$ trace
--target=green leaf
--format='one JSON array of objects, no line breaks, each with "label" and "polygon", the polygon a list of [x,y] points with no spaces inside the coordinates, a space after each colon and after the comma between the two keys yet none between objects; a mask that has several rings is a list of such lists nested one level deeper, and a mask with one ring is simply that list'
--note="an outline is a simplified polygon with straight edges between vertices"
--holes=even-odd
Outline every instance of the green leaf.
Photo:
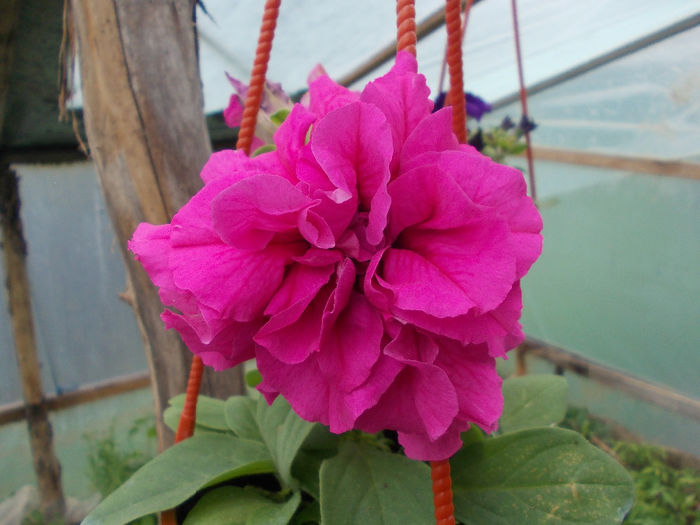
[{"label": "green leaf", "polygon": [[276,148],[274,144],[267,144],[258,148],[252,153],[251,157],[255,157],[264,153],[275,151]]},{"label": "green leaf", "polygon": [[183,525],[287,525],[299,505],[300,496],[297,492],[286,503],[278,503],[266,497],[258,490],[248,487],[227,486],[212,490],[203,496],[187,515]]},{"label": "green leaf", "polygon": [[568,388],[566,380],[561,376],[547,374],[549,375],[532,375],[510,378],[504,381],[503,385],[504,407],[499,426],[502,433],[517,431],[531,428],[555,425],[563,419],[566,413]]},{"label": "green leaf", "polygon": [[285,120],[290,113],[289,109],[284,108],[279,110],[270,116],[270,120],[277,126],[280,126]]},{"label": "green leaf", "polygon": [[255,400],[245,396],[235,396],[227,399],[224,413],[228,427],[239,437],[262,442],[267,448],[276,468],[276,472],[283,486],[289,488],[298,488],[299,483],[292,475],[291,470],[292,464],[299,450],[314,427],[312,423],[305,421],[295,414],[288,403],[280,396],[269,407],[262,396]]},{"label": "green leaf", "polygon": [[[224,414],[224,408],[225,402],[221,400],[202,395],[199,395],[197,400],[196,415],[196,425],[201,428],[219,431],[229,431]],[[179,420],[180,414],[184,406],[185,394],[179,394],[169,400],[169,406],[164,412],[164,419],[170,428],[177,431],[177,423]]]},{"label": "green leaf", "polygon": [[302,489],[316,498],[320,497],[320,488],[319,473],[321,465],[324,460],[337,454],[339,441],[340,436],[331,433],[324,425],[318,424],[314,424],[308,436],[297,454],[292,466],[292,476],[299,481]]},{"label": "green leaf", "polygon": [[227,426],[231,430],[240,438],[253,440],[263,442],[259,429],[256,417],[256,401],[250,397],[246,396],[234,396],[227,399],[225,403],[224,413]]},{"label": "green leaf", "polygon": [[462,433],[461,436],[463,447],[475,442],[479,442],[487,438],[485,434],[476,424],[472,424],[468,431]]},{"label": "green leaf", "polygon": [[425,463],[412,460],[404,456],[381,451],[360,443],[345,441],[341,447],[338,455],[323,462],[320,473],[321,493],[321,516],[323,525],[389,525],[428,524],[432,522],[433,508],[429,467]]},{"label": "green leaf", "polygon": [[294,492],[292,497],[286,502],[282,504],[276,504],[262,507],[253,512],[253,513],[248,521],[247,525],[287,525],[291,520],[299,505],[301,500],[301,496],[299,492]]},{"label": "green leaf", "polygon": [[460,520],[473,525],[597,524],[619,523],[630,508],[633,500],[633,490],[630,477],[626,470],[609,456],[589,443],[576,432],[557,428],[538,428],[512,433],[475,443],[463,448],[451,460],[455,510],[455,516]]},{"label": "green leaf", "polygon": [[224,434],[203,434],[188,439],[168,449],[145,465],[87,516],[82,525],[120,525],[145,515],[175,507],[214,480],[221,481],[247,475],[273,472],[273,466],[269,454],[261,444]]},{"label": "green leaf", "polygon": [[319,524],[321,520],[320,511],[320,506],[317,500],[309,502],[304,502],[301,509],[293,518],[291,522],[294,525],[306,525],[310,524],[315,525]]},{"label": "green leaf", "polygon": [[247,386],[251,388],[257,387],[263,380],[259,370],[253,369],[246,372],[245,377],[245,381]]},{"label": "green leaf", "polygon": [[268,406],[262,395],[257,402],[256,418],[262,439],[267,446],[274,463],[281,482],[286,487],[297,488],[298,482],[292,478],[291,466],[298,451],[313,428],[313,424],[303,420],[293,411],[288,403],[279,395],[273,404]]}]

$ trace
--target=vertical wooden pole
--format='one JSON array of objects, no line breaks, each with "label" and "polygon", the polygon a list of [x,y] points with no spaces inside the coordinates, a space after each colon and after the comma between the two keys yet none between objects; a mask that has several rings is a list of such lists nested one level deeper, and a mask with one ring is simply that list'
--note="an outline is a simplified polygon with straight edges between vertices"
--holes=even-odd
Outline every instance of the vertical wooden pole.
[{"label": "vertical wooden pole", "polygon": [[[128,271],[134,307],[143,333],[152,378],[156,413],[160,416],[169,398],[185,390],[191,355],[174,331],[166,332],[160,319],[162,306],[148,277],[127,251],[126,244],[139,222],[164,223],[201,187],[199,172],[212,151],[204,116],[197,60],[194,21],[194,0],[102,0],[68,0],[69,19],[79,52],[84,105],[83,113],[90,150]],[[244,392],[240,370],[215,374],[211,371],[206,372],[202,385],[202,392],[220,397]],[[173,436],[160,421],[157,427],[161,447],[172,443]]]},{"label": "vertical wooden pole", "polygon": [[51,427],[44,401],[33,321],[30,289],[26,266],[26,248],[19,211],[20,207],[17,178],[14,172],[0,158],[0,221],[2,225],[2,245],[3,259],[6,276],[6,287],[17,360],[21,380],[33,462],[38,484],[42,512],[47,521],[62,517],[66,513],[60,473],[60,466],[54,451]]},{"label": "vertical wooden pole", "polygon": [[[26,245],[23,235],[20,213],[20,203],[17,177],[0,156],[0,229],[2,233],[2,248],[7,296],[19,370],[20,374],[34,468],[37,479],[42,512],[47,522],[64,516],[66,507],[62,487],[59,464],[53,446],[52,431],[44,401],[33,321],[30,290],[26,265]],[[19,0],[7,0],[0,3],[0,130],[3,129],[6,99],[13,59],[14,42],[20,5]]]}]

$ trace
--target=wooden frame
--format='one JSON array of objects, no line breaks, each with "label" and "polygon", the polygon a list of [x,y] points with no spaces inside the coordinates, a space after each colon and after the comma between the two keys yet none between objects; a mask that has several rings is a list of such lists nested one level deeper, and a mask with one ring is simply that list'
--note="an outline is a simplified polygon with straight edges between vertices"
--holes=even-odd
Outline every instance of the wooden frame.
[{"label": "wooden frame", "polygon": [[[137,373],[120,376],[103,381],[87,384],[71,392],[46,398],[43,403],[48,411],[57,411],[88,403],[109,397],[149,387],[150,383],[150,377],[148,371],[137,372]],[[25,405],[22,401],[0,405],[0,426],[23,420],[25,416]]]}]

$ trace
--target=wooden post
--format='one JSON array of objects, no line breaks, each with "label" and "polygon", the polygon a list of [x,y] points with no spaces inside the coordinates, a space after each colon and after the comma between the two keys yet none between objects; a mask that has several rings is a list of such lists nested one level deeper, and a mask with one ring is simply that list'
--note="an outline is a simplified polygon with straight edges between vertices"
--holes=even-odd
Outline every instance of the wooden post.
[{"label": "wooden post", "polygon": [[[54,451],[52,432],[44,400],[33,322],[30,288],[26,269],[26,245],[23,235],[20,213],[20,202],[17,179],[7,163],[0,156],[0,228],[2,232],[2,250],[6,281],[6,289],[24,401],[24,407],[30,440],[30,447],[41,500],[41,510],[47,522],[63,517],[66,509],[60,474],[60,466]],[[8,0],[0,4],[0,130],[3,129],[6,99],[8,92],[20,2],[16,0]]]},{"label": "wooden post", "polygon": [[26,266],[26,249],[19,211],[20,205],[16,176],[0,158],[0,220],[2,224],[3,258],[6,275],[6,287],[17,360],[21,381],[34,468],[36,474],[43,516],[49,521],[63,517],[65,513],[65,505],[60,474],[60,466],[54,451],[52,432],[44,400],[34,329],[30,295],[30,289]]},{"label": "wooden post", "polygon": [[[83,112],[89,146],[128,272],[133,303],[143,335],[152,379],[156,413],[159,417],[157,428],[161,447],[171,444],[173,435],[164,426],[160,417],[168,398],[185,390],[191,355],[174,331],[166,332],[159,317],[163,308],[148,277],[126,248],[126,243],[140,221],[163,224],[201,187],[199,172],[212,151],[204,115],[196,52],[195,29],[193,20],[194,0],[122,0],[116,1],[68,0],[68,18],[79,53],[84,105]],[[240,370],[221,373],[206,372],[202,387],[203,393],[220,397],[244,392]]]}]

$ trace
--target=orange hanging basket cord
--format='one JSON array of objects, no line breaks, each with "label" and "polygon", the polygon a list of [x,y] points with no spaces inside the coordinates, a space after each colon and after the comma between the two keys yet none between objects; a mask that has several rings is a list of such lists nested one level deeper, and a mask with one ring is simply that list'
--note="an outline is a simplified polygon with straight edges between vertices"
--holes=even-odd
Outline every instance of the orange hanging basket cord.
[{"label": "orange hanging basket cord", "polygon": [[452,486],[450,467],[449,459],[440,461],[434,461],[430,463],[433,488],[434,512],[436,521],[436,525],[455,525]]},{"label": "orange hanging basket cord", "polygon": [[257,47],[248,91],[245,102],[236,148],[242,150],[249,155],[258,113],[262,97],[267,69],[275,31],[281,0],[267,0],[263,15]]},{"label": "orange hanging basket cord", "polygon": [[417,36],[416,31],[415,13],[414,0],[397,0],[396,13],[397,11],[397,52],[402,51],[407,51],[416,57]]},{"label": "orange hanging basket cord", "polygon": [[466,106],[464,96],[462,65],[462,36],[460,0],[446,0],[445,19],[447,31],[447,61],[450,78],[450,88],[446,102],[453,106],[452,119],[453,130],[460,143],[467,143],[466,116]]}]

